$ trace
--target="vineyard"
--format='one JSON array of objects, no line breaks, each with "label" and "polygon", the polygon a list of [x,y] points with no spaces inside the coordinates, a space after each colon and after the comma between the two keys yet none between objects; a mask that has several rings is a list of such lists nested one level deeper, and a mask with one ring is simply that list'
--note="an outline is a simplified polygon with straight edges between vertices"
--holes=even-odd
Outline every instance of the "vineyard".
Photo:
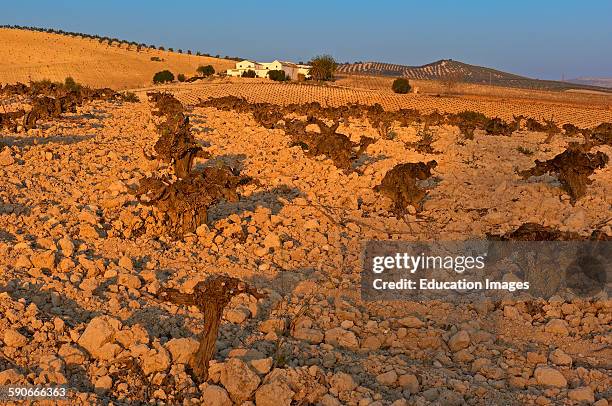
[{"label": "vineyard", "polygon": [[0,99],[0,263],[0,385],[69,385],[69,404],[193,404],[274,406],[279,405],[489,405],[606,403],[611,385],[610,306],[606,297],[577,297],[560,290],[554,297],[518,297],[517,292],[476,302],[364,301],[360,294],[363,246],[369,240],[428,241],[498,240],[507,241],[586,241],[608,244],[612,234],[610,213],[612,137],[611,110],[578,105],[439,97],[329,86],[232,81],[160,86],[127,93],[47,82],[2,86]]},{"label": "vineyard", "polygon": [[385,110],[416,109],[423,113],[439,112],[456,113],[463,111],[476,111],[492,117],[499,117],[505,120],[512,120],[514,115],[522,115],[540,120],[553,118],[561,124],[570,123],[583,127],[589,127],[612,121],[612,110],[608,105],[584,106],[559,102],[541,102],[526,100],[497,100],[460,97],[438,97],[426,95],[396,95],[389,91],[303,84],[296,84],[227,82],[219,83],[149,88],[138,90],[139,95],[151,90],[171,91],[181,102],[192,105],[197,104],[199,100],[203,100],[231,95],[246,98],[249,102],[256,103],[262,102],[281,105],[317,102],[325,106],[340,106],[354,103],[366,105],[380,104]]}]

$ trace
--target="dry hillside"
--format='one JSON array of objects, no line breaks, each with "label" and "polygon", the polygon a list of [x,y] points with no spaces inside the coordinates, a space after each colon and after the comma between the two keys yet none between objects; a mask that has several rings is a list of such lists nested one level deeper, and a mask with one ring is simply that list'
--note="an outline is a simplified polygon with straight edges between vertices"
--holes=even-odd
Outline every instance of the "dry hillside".
[{"label": "dry hillside", "polygon": [[[116,43],[110,46],[106,43],[102,44],[96,40],[71,37],[62,35],[12,29],[0,29],[0,83],[25,82],[44,79],[61,80],[70,75],[78,82],[97,87],[110,87],[116,89],[139,87],[150,84],[154,73],[167,68],[176,74],[193,75],[199,65],[212,64],[216,71],[222,71],[234,66],[234,61],[215,58],[148,49],[137,52],[134,46],[128,50],[124,44],[119,48]],[[153,56],[159,57],[163,62],[150,61]]]},{"label": "dry hillside", "polygon": [[606,91],[594,83],[578,82],[574,81],[573,83],[558,81],[534,79],[505,72],[491,68],[472,65],[448,59],[450,60],[441,60],[421,66],[412,66],[375,62],[359,62],[339,65],[338,72],[345,74],[376,75],[396,77],[400,76],[412,79],[427,80],[439,80],[450,75],[458,75],[463,82],[478,84],[491,84],[497,86],[528,89],[553,90],[560,90],[577,89]]}]

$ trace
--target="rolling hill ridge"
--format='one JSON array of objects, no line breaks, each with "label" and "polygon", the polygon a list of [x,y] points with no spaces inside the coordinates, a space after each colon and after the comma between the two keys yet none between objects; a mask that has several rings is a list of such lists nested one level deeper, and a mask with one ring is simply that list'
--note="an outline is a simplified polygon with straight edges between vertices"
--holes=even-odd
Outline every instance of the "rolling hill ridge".
[{"label": "rolling hill ridge", "polygon": [[376,62],[361,62],[346,64],[341,64],[338,68],[338,74],[354,74],[402,77],[421,80],[440,80],[452,76],[457,77],[461,82],[531,89],[548,90],[564,90],[577,89],[603,91],[612,91],[610,89],[585,83],[575,83],[534,79],[490,68],[467,64],[462,62],[447,59],[420,66],[413,66]]}]

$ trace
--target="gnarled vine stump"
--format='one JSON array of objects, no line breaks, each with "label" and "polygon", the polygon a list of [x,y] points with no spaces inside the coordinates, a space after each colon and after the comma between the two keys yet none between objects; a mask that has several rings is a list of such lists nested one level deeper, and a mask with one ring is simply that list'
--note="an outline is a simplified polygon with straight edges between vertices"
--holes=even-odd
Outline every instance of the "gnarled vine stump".
[{"label": "gnarled vine stump", "polygon": [[247,183],[252,179],[235,173],[228,167],[207,167],[201,172],[192,173],[184,178],[172,183],[163,178],[146,178],[142,180],[139,188],[135,193],[142,204],[155,206],[161,212],[164,217],[162,221],[165,228],[175,237],[180,237],[190,232],[194,232],[199,225],[206,222],[208,208],[213,204],[223,199],[227,201],[234,202],[238,200],[237,187]]},{"label": "gnarled vine stump", "polygon": [[206,382],[208,378],[208,369],[210,360],[214,357],[217,336],[224,308],[229,303],[233,296],[243,293],[247,293],[259,299],[265,295],[236,278],[223,275],[214,275],[195,285],[193,294],[186,294],[174,289],[166,288],[157,293],[160,299],[179,305],[195,305],[202,311],[206,324],[200,340],[199,348],[190,361],[195,375],[200,382]]},{"label": "gnarled vine stump", "polygon": [[609,159],[607,155],[601,151],[594,153],[588,152],[588,146],[582,145],[575,143],[570,143],[567,149],[550,160],[544,161],[536,160],[533,168],[518,172],[525,179],[534,176],[540,176],[548,173],[552,173],[556,174],[558,179],[561,183],[562,189],[570,195],[571,203],[574,204],[580,198],[586,194],[587,186],[593,182],[588,177],[593,174],[596,169],[601,169],[608,163]]},{"label": "gnarled vine stump", "polygon": [[421,208],[423,200],[428,192],[417,184],[417,180],[424,180],[432,176],[431,170],[437,166],[437,162],[433,160],[426,163],[423,162],[398,164],[392,169],[386,173],[380,185],[374,187],[374,191],[379,192],[391,199],[394,204],[392,211],[395,215],[403,216],[406,212],[406,207],[411,204],[418,212]]}]

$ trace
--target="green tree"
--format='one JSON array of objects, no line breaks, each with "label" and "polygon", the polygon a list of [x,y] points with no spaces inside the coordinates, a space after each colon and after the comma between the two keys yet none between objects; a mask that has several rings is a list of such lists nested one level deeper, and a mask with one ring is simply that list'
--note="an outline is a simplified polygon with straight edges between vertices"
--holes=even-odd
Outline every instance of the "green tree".
[{"label": "green tree", "polygon": [[333,80],[335,72],[337,68],[337,64],[334,58],[330,55],[320,55],[313,58],[310,62],[311,67],[310,72],[311,77],[316,80]]},{"label": "green tree", "polygon": [[165,70],[158,72],[154,75],[153,79],[153,83],[161,83],[172,82],[174,79],[174,75],[168,70]]},{"label": "green tree", "polygon": [[177,75],[177,78],[179,82],[184,82],[186,79],[185,75],[182,73],[181,73]]},{"label": "green tree", "polygon": [[199,75],[207,77],[213,75],[215,72],[215,70],[213,66],[211,65],[208,65],[204,66],[199,66],[196,71]]},{"label": "green tree", "polygon": [[242,73],[242,77],[249,78],[255,78],[256,76],[256,72],[253,70],[247,70]]},{"label": "green tree", "polygon": [[283,81],[288,80],[286,76],[285,71],[281,70],[272,70],[268,71],[268,76],[271,80],[276,81]]},{"label": "green tree", "polygon": [[392,85],[392,89],[395,93],[404,94],[408,93],[411,89],[408,79],[404,78],[398,78],[394,80]]}]

